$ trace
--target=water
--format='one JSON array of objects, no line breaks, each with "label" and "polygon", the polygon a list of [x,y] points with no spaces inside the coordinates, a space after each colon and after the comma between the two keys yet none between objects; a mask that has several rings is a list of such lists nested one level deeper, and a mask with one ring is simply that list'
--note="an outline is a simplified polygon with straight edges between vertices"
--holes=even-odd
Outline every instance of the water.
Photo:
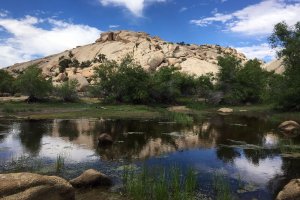
[{"label": "water", "polygon": [[[192,124],[186,125],[169,122],[162,122],[155,120],[121,120],[99,119],[55,120],[30,120],[26,121],[0,120],[0,172],[31,171],[47,174],[55,174],[55,163],[58,155],[62,155],[65,159],[65,171],[59,175],[68,179],[73,178],[86,169],[95,168],[111,176],[118,186],[122,172],[122,167],[130,164],[137,168],[142,165],[170,167],[175,165],[184,169],[192,167],[198,172],[199,191],[213,198],[212,181],[213,174],[220,173],[227,177],[232,189],[238,199],[273,199],[282,186],[289,180],[300,176],[300,159],[283,157],[279,148],[280,141],[286,137],[275,129],[278,125],[262,119],[247,117],[214,115],[207,119],[197,120]],[[98,147],[97,137],[102,133],[109,133],[115,141],[112,147]],[[300,137],[287,139],[294,144],[300,144]]]}]

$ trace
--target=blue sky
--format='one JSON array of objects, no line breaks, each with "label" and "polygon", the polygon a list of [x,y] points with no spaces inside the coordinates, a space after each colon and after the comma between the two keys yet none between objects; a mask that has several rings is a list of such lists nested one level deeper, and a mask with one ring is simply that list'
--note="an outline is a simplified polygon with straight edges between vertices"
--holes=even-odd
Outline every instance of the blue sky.
[{"label": "blue sky", "polygon": [[197,0],[53,0],[49,1],[43,0],[1,0],[0,7],[0,68],[16,63],[60,52],[77,46],[94,42],[101,32],[111,30],[125,30],[143,31],[152,35],[156,35],[167,41],[201,44],[216,44],[233,47],[244,53],[250,58],[257,57],[266,61],[273,59],[275,55],[274,51],[269,48],[267,38],[271,34],[274,24],[284,20],[291,25],[300,20],[300,0]]}]

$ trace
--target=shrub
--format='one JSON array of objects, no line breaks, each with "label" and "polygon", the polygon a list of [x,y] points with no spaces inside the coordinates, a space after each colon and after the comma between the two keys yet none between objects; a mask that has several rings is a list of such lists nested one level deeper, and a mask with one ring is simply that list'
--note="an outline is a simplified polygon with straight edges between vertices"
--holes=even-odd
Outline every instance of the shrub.
[{"label": "shrub", "polygon": [[57,86],[56,89],[56,95],[64,101],[69,102],[73,102],[77,100],[78,100],[78,95],[76,89],[78,85],[78,81],[76,80],[71,80],[64,82],[61,86]]},{"label": "shrub", "polygon": [[71,59],[66,59],[64,58],[60,60],[59,63],[59,69],[60,73],[66,72],[65,71],[65,69],[69,67],[69,66],[72,62]]},{"label": "shrub", "polygon": [[27,101],[29,102],[41,100],[49,95],[52,89],[52,85],[51,80],[45,80],[45,79],[42,75],[42,71],[36,66],[29,66],[24,72],[23,74],[19,75],[19,76],[16,83],[17,87],[21,92],[22,94],[27,95],[29,96]]},{"label": "shrub", "polygon": [[15,92],[14,83],[14,77],[8,73],[8,72],[1,69],[0,70],[0,93],[9,93],[11,94]]}]

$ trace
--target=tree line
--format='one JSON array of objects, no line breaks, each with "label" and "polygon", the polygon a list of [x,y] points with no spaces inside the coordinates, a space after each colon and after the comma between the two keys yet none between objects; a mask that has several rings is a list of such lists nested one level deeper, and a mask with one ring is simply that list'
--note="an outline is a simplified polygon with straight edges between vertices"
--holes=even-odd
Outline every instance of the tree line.
[{"label": "tree line", "polygon": [[[300,21],[293,27],[289,27],[284,21],[275,25],[273,33],[269,39],[270,43],[272,47],[278,49],[278,57],[283,59],[285,67],[284,74],[277,74],[274,72],[269,72],[261,68],[262,63],[256,59],[243,63],[235,57],[228,55],[218,58],[219,71],[216,75],[208,74],[197,76],[181,72],[180,69],[173,66],[167,67],[162,67],[154,71],[148,71],[144,69],[133,60],[131,56],[127,56],[119,63],[102,58],[102,62],[99,66],[95,68],[94,80],[94,84],[88,89],[89,95],[100,98],[107,102],[115,102],[139,104],[159,103],[173,103],[177,101],[179,97],[185,96],[205,99],[208,103],[233,105],[263,103],[274,103],[276,107],[286,110],[300,110]],[[16,78],[13,77],[4,70],[0,70],[0,93],[21,93],[29,96],[28,101],[36,101],[44,98],[50,95],[55,95],[66,101],[74,101],[78,99],[76,88],[78,83],[73,80],[66,81],[60,86],[53,87],[50,80],[45,80],[42,75],[41,70],[35,66],[31,66]]]}]

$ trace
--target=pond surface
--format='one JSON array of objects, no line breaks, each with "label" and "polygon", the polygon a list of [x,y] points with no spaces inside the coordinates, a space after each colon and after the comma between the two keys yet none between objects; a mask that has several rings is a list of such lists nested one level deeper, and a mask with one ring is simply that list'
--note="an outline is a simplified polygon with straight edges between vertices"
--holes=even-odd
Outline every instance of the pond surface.
[{"label": "pond surface", "polygon": [[[273,199],[282,186],[289,180],[300,176],[300,159],[284,156],[281,148],[283,139],[296,146],[300,144],[300,137],[286,139],[288,138],[276,130],[277,125],[262,119],[229,115],[229,116],[215,115],[206,119],[198,120],[191,124],[179,124],[171,122],[164,122],[153,120],[121,120],[99,119],[55,120],[32,120],[24,121],[0,120],[0,172],[31,171],[47,174],[56,174],[55,164],[59,155],[64,158],[65,168],[59,175],[68,179],[76,176],[86,169],[95,168],[113,177],[117,186],[120,182],[120,178],[122,174],[122,166],[130,165],[138,167],[144,165],[153,166],[162,166],[166,168],[176,165],[182,168],[194,168],[198,174],[199,191],[214,199],[214,193],[212,187],[212,178],[215,173],[221,173],[226,176],[233,192],[238,199]],[[114,138],[114,144],[110,147],[104,147],[98,146],[97,137],[102,133],[108,133]]]}]

